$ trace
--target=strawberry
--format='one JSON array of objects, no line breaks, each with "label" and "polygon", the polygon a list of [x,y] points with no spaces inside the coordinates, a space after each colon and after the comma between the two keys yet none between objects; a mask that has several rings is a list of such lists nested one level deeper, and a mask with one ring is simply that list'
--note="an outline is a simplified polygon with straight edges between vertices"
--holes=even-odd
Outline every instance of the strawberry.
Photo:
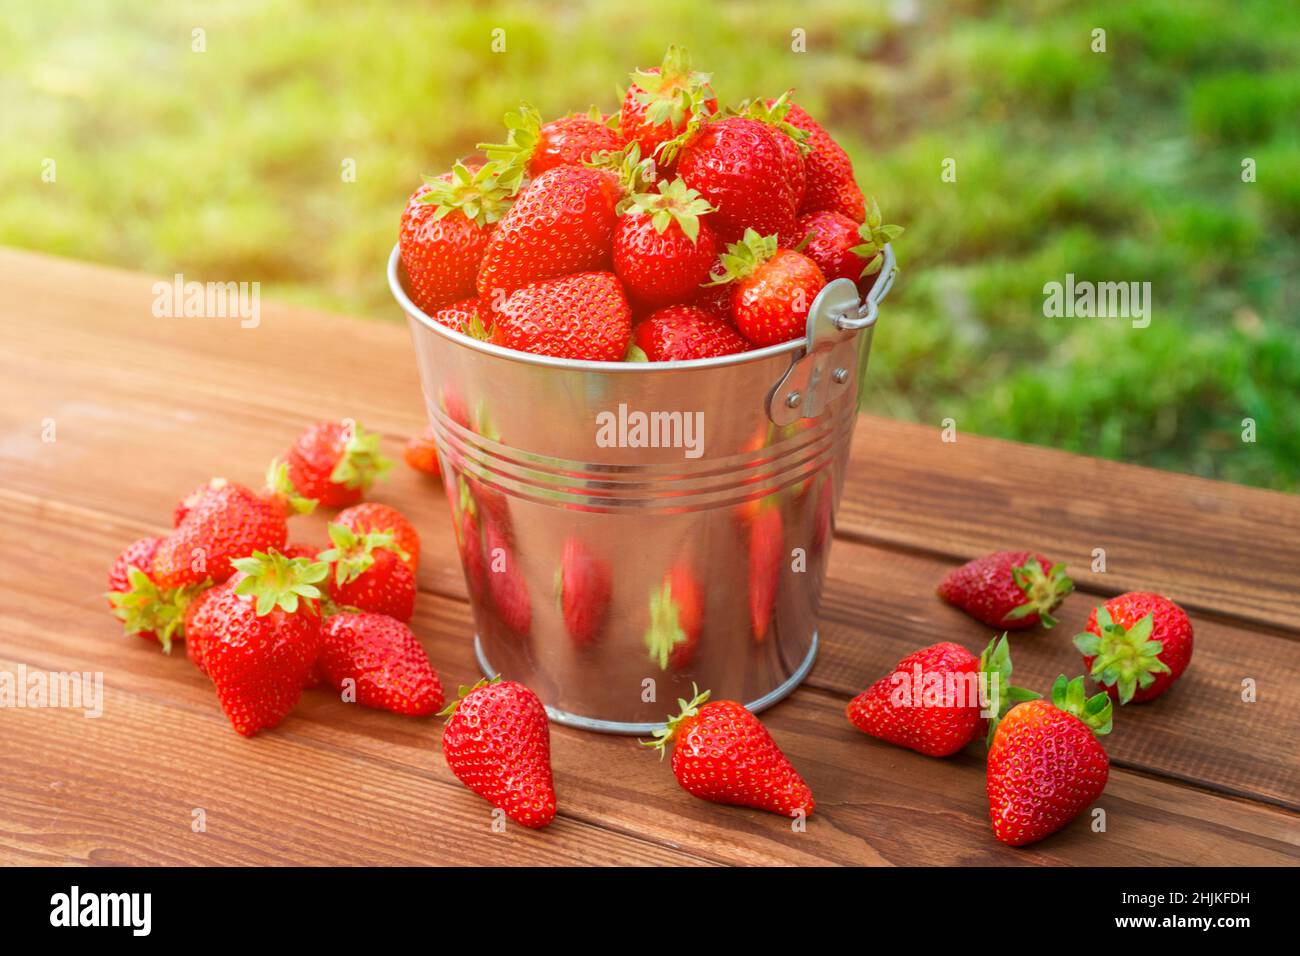
[{"label": "strawberry", "polygon": [[441,713],[449,716],[443,735],[443,753],[451,770],[466,787],[505,812],[509,819],[527,828],[541,828],[552,820],[557,809],[551,770],[549,730],[545,709],[535,693],[520,683],[496,679],[461,688],[458,699]]},{"label": "strawberry", "polygon": [[427,314],[450,302],[474,296],[476,274],[492,233],[508,207],[508,200],[519,187],[520,171],[492,162],[474,170],[458,162],[448,174],[428,179],[410,196],[401,220],[399,239],[400,253],[412,301]]},{"label": "strawberry", "polygon": [[185,513],[180,523],[157,547],[151,577],[160,588],[177,588],[200,584],[208,580],[218,583],[225,581],[234,574],[234,559],[244,557],[256,550],[283,549],[287,539],[287,525],[280,507],[274,502],[255,493],[243,485],[216,478],[209,483],[209,489]]},{"label": "strawberry", "polygon": [[312,499],[325,507],[344,507],[361,501],[375,480],[383,476],[393,464],[380,451],[379,436],[366,431],[361,425],[350,420],[317,423],[308,428],[295,442],[288,452],[284,461],[273,461],[268,483],[275,494],[293,499]]},{"label": "strawberry", "polygon": [[646,192],[633,194],[619,205],[622,211],[613,232],[613,267],[631,299],[641,306],[651,309],[689,299],[708,278],[719,251],[718,239],[703,217],[714,209],[678,177],[670,183],[659,182],[655,193]]},{"label": "strawberry", "polygon": [[709,223],[725,242],[736,241],[750,227],[763,235],[792,236],[795,228],[797,207],[786,177],[786,160],[772,128],[763,123],[740,115],[705,122],[665,145],[661,155],[676,158],[676,170],[687,185],[715,207]]},{"label": "strawberry", "polygon": [[194,600],[189,603],[184,614],[184,625],[186,652],[187,656],[203,674],[208,674],[203,659],[204,642],[213,630],[214,619],[208,612],[208,606],[212,599],[230,590],[231,586],[228,582],[204,590],[195,596]]},{"label": "strawberry", "polygon": [[689,305],[673,305],[655,312],[636,326],[633,339],[650,361],[678,361],[707,358],[744,352],[750,348],[749,343],[728,323],[709,314],[697,307]]},{"label": "strawberry", "polygon": [[1188,616],[1177,604],[1158,594],[1146,592],[1127,592],[1109,600],[1091,612],[1084,632],[1075,637],[1074,644],[1083,655],[1089,674],[1110,696],[1122,704],[1146,702],[1159,697],[1180,677],[1190,662],[1193,648],[1193,629]]},{"label": "strawberry", "polygon": [[391,536],[394,545],[414,574],[418,572],[421,543],[418,533],[410,521],[395,508],[389,505],[375,502],[365,502],[340,511],[334,519],[337,523],[358,535],[374,532],[386,533]]},{"label": "strawberry", "polygon": [[403,458],[407,465],[419,472],[436,477],[441,474],[435,435],[432,426],[427,426],[409,439],[404,447]]},{"label": "strawberry", "polygon": [[593,107],[585,114],[570,114],[547,123],[542,122],[540,114],[531,106],[523,104],[520,109],[506,114],[507,142],[503,144],[477,144],[489,159],[525,169],[533,179],[553,167],[565,165],[583,165],[602,153],[617,151],[623,148],[623,140],[618,130],[610,127],[606,117]]},{"label": "strawberry", "polygon": [[1041,622],[1046,629],[1058,623],[1051,613],[1073,589],[1073,581],[1066,575],[1064,564],[1053,564],[1043,555],[1025,551],[994,553],[967,563],[949,573],[937,588],[938,596],[991,627],[1016,630],[1030,628]]},{"label": "strawberry", "polygon": [[201,619],[201,666],[214,682],[222,708],[235,730],[246,737],[275,726],[294,708],[319,654],[321,636],[318,600],[321,596],[316,584],[328,575],[327,565],[302,558],[288,559],[276,551],[258,552],[234,562],[238,572],[204,602],[197,616]]},{"label": "strawberry", "polygon": [[[806,175],[806,190],[798,212],[804,213],[827,210],[841,213],[859,224],[867,217],[863,196],[854,178],[852,164],[846,152],[809,114],[796,104],[791,103],[784,115],[785,121],[807,133],[805,143],[809,149],[804,158]],[[776,105],[775,99],[769,105]]]},{"label": "strawberry", "polygon": [[1081,676],[1069,682],[1063,674],[1054,683],[1051,700],[1032,700],[1013,707],[994,729],[987,760],[986,785],[993,832],[999,840],[1015,847],[1036,842],[1067,825],[1101,795],[1107,782],[1109,759],[1094,735],[1104,735],[1111,730],[1112,702],[1103,692],[1085,700],[1084,680]]},{"label": "strawberry", "polygon": [[505,302],[495,326],[493,340],[496,344],[521,351],[564,358],[597,361],[620,361],[626,354],[631,337],[631,310],[617,277],[610,272],[586,272],[533,283],[515,291]]},{"label": "strawberry", "polygon": [[766,124],[772,132],[780,153],[783,167],[783,179],[790,191],[796,210],[800,207],[806,191],[806,173],[804,155],[811,150],[807,143],[808,133],[787,121],[786,116],[790,108],[789,91],[774,101],[756,99],[741,105],[738,112],[742,115]]},{"label": "strawberry", "polygon": [[662,669],[682,670],[692,662],[702,633],[704,608],[703,593],[697,578],[689,566],[679,562],[668,571],[660,588],[651,593],[649,604],[651,624],[644,637],[651,659]]},{"label": "strawberry", "polygon": [[446,327],[483,341],[490,339],[490,329],[494,318],[491,312],[478,298],[470,297],[449,303],[431,310],[425,310],[433,321]]},{"label": "strawberry", "polygon": [[612,589],[612,576],[609,564],[593,555],[581,538],[572,536],[565,541],[556,580],[557,593],[566,629],[574,642],[579,645],[590,645],[599,634],[609,607]]},{"label": "strawberry", "polygon": [[164,652],[170,653],[172,639],[184,637],[184,617],[188,605],[204,591],[203,585],[197,584],[176,588],[160,587],[156,582],[153,569],[156,554],[164,539],[156,537],[147,537],[134,542],[120,553],[110,568],[107,597],[114,616],[123,622],[124,632],[161,643]]},{"label": "strawberry", "polygon": [[808,238],[801,251],[819,265],[828,282],[845,277],[857,283],[861,294],[868,292],[883,264],[884,246],[903,232],[903,227],[883,224],[879,209],[873,198],[865,223],[861,225],[841,213],[830,211],[806,213],[799,218],[796,234]]},{"label": "strawberry", "polygon": [[[691,300],[690,304],[714,317],[734,326],[731,302],[732,287],[728,284],[710,285],[703,286],[700,290]],[[721,262],[716,262],[710,269],[710,275],[716,275],[722,271]]]},{"label": "strawberry", "polygon": [[622,192],[617,175],[607,170],[575,166],[559,166],[542,173],[522,191],[507,214],[501,220],[485,249],[477,277],[477,293],[497,310],[507,294],[527,284],[570,274],[608,270],[610,263],[611,238],[616,219],[616,207]]},{"label": "strawberry", "polygon": [[753,638],[760,643],[765,639],[771,622],[779,586],[784,544],[784,530],[781,512],[778,507],[769,504],[759,510],[751,524],[748,557],[748,582],[750,615]]},{"label": "strawberry", "polygon": [[344,680],[352,680],[357,703],[406,715],[423,716],[434,714],[443,707],[444,697],[439,679],[422,645],[407,625],[386,615],[370,613],[341,613],[330,617],[323,623],[319,664],[321,673],[336,689],[345,690]]},{"label": "strawberry", "polygon": [[859,730],[888,742],[933,757],[947,757],[965,748],[980,732],[985,714],[1000,715],[1016,703],[1038,698],[1038,694],[1010,685],[1012,669],[1008,639],[1006,634],[992,640],[979,659],[956,643],[942,642],[921,649],[903,658],[890,672],[852,700],[846,708],[846,716]]},{"label": "strawberry", "polygon": [[[689,53],[683,48],[670,46],[660,66],[634,72],[630,75],[631,83],[623,98],[619,126],[626,143],[636,142],[643,156],[654,157],[660,145],[681,133],[692,118],[714,114],[717,109],[717,101],[709,86],[710,74],[691,71]],[[671,161],[661,161],[666,168]]]},{"label": "strawberry", "polygon": [[815,806],[813,794],[760,721],[737,701],[709,701],[710,692],[706,690],[689,702],[679,699],[680,713],[654,732],[655,740],[642,743],[660,751],[661,759],[669,742],[673,741],[672,771],[683,788],[696,797],[716,803],[746,806],[787,816],[811,815]]},{"label": "strawberry", "polygon": [[808,310],[825,283],[825,278],[812,260],[798,252],[779,248],[775,236],[761,236],[749,228],[741,240],[730,245],[722,258],[723,272],[713,280],[719,284],[730,284],[732,291],[732,313],[737,328],[750,342],[759,347],[782,343],[805,334]]},{"label": "strawberry", "polygon": [[409,564],[410,556],[395,543],[392,534],[373,532],[359,534],[341,524],[331,523],[328,530],[333,547],[320,553],[318,559],[330,565],[332,573],[328,581],[329,597],[336,605],[389,616],[405,623],[413,616],[416,593],[415,579]]},{"label": "strawberry", "polygon": [[528,635],[531,627],[531,603],[526,581],[508,541],[495,521],[488,519],[483,524],[483,542],[487,584],[493,602],[503,623],[512,631],[520,635]]}]

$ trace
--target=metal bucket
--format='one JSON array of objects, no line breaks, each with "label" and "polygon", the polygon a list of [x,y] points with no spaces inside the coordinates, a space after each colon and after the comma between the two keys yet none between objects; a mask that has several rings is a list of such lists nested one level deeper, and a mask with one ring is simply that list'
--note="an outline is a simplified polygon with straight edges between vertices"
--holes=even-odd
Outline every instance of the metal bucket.
[{"label": "metal bucket", "polygon": [[[883,269],[864,301],[847,278],[827,284],[809,311],[807,338],[736,355],[687,363],[606,363],[563,360],[512,351],[473,339],[434,322],[408,298],[397,247],[388,261],[389,287],[407,315],[473,606],[476,654],[484,673],[522,682],[534,690],[557,722],[605,732],[648,734],[695,684],[758,712],[790,693],[811,669],[818,646],[817,616],[832,532],[877,311],[897,272],[892,248],[885,247]],[[560,601],[560,567],[570,566],[570,607]]]}]

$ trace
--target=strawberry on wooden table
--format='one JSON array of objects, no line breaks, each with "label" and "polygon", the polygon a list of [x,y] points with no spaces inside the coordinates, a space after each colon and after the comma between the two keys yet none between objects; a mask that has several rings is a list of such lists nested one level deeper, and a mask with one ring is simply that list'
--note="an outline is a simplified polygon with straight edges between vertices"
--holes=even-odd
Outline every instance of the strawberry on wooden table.
[{"label": "strawberry on wooden table", "polygon": [[1006,551],[991,554],[971,561],[951,571],[938,586],[937,595],[990,627],[1015,630],[1031,628],[1040,622],[1047,629],[1058,623],[1051,613],[1073,589],[1073,583],[1066,573],[1064,563],[1052,564],[1044,555],[1027,551]]},{"label": "strawberry on wooden table", "polygon": [[885,741],[934,757],[946,757],[961,751],[980,734],[985,714],[999,715],[1016,703],[1039,698],[1038,693],[1011,686],[1012,667],[1008,640],[1005,634],[992,640],[980,657],[953,642],[942,642],[921,649],[901,659],[891,672],[848,703],[845,716],[861,731]]},{"label": "strawberry on wooden table", "polygon": [[586,272],[533,283],[517,290],[505,301],[494,327],[493,342],[520,351],[561,358],[597,361],[620,361],[626,355],[631,338],[631,309],[618,278],[611,272]]},{"label": "strawberry on wooden table", "polygon": [[1084,632],[1075,637],[1074,644],[1082,654],[1090,676],[1113,698],[1122,704],[1146,702],[1159,697],[1181,676],[1190,662],[1193,649],[1193,629],[1188,616],[1178,605],[1161,595],[1148,592],[1128,592],[1112,598],[1091,612]]},{"label": "strawberry on wooden table", "polygon": [[691,567],[680,560],[669,569],[660,587],[651,593],[649,604],[650,625],[645,635],[645,641],[651,659],[663,670],[682,670],[692,662],[703,631],[704,603],[702,586]]},{"label": "strawberry on wooden table", "polygon": [[123,632],[161,643],[164,652],[170,653],[172,640],[185,636],[184,619],[187,606],[204,591],[203,583],[174,588],[159,587],[153,576],[154,559],[163,538],[147,537],[135,541],[118,555],[109,571],[107,596],[113,615],[123,622]]},{"label": "strawberry on wooden table", "polygon": [[336,523],[359,535],[376,532],[390,535],[399,555],[409,566],[413,574],[418,572],[421,543],[417,530],[402,513],[390,505],[377,502],[363,502],[340,511],[334,519]]},{"label": "strawberry on wooden table", "polygon": [[1013,707],[994,729],[987,760],[986,787],[993,833],[1001,841],[1015,847],[1039,841],[1069,824],[1102,794],[1109,776],[1109,759],[1096,737],[1111,732],[1112,702],[1104,692],[1085,699],[1083,676],[1070,680],[1060,674],[1053,687],[1051,700],[1032,700]]},{"label": "strawberry on wooden table", "polygon": [[323,624],[321,647],[318,663],[321,674],[335,689],[346,690],[345,681],[351,681],[356,703],[409,716],[426,716],[438,712],[444,704],[443,691],[437,674],[420,642],[405,623],[383,614],[346,612],[330,616]]},{"label": "strawberry on wooden table", "polygon": [[449,716],[443,734],[443,752],[451,771],[468,789],[488,800],[511,820],[525,827],[540,828],[549,823],[557,812],[551,767],[549,731],[545,709],[535,693],[520,683],[496,679],[482,680],[472,687],[461,687],[458,698],[441,713]]},{"label": "strawberry on wooden table", "polygon": [[815,807],[814,795],[757,717],[736,701],[709,701],[710,692],[706,690],[689,702],[679,699],[680,713],[654,732],[654,740],[642,743],[659,751],[662,759],[669,742],[673,742],[672,771],[683,788],[696,797],[716,803],[746,806],[787,816],[810,815]]},{"label": "strawberry on wooden table", "polygon": [[321,629],[319,606],[320,591],[316,586],[328,573],[328,565],[303,558],[288,559],[276,551],[254,553],[235,562],[237,573],[202,603],[201,667],[213,681],[223,710],[236,731],[245,737],[278,725],[297,703],[320,651]]},{"label": "strawberry on wooden table", "polygon": [[666,167],[671,166],[671,160],[660,160],[656,153],[660,145],[681,133],[693,118],[714,114],[717,109],[717,102],[709,86],[710,75],[691,70],[689,52],[684,48],[670,46],[660,66],[634,72],[630,75],[631,83],[624,96],[620,113],[620,130],[625,141],[637,144],[643,156],[654,157]]},{"label": "strawberry on wooden table", "polygon": [[679,178],[669,182],[659,182],[653,191],[635,193],[620,203],[620,214],[613,233],[613,266],[629,297],[640,306],[651,309],[686,300],[695,295],[706,280],[719,252],[718,239],[706,220],[713,207]]},{"label": "strawberry on wooden table", "polygon": [[672,305],[653,313],[637,325],[633,334],[634,341],[649,361],[681,361],[715,357],[743,352],[750,348],[750,344],[730,323],[716,317],[693,305]]},{"label": "strawberry on wooden table", "polygon": [[275,494],[292,498],[311,499],[325,507],[340,508],[360,502],[373,483],[391,468],[392,462],[381,453],[379,435],[366,431],[359,423],[345,420],[316,423],[309,427],[295,442],[282,461],[272,462],[269,482]]},{"label": "strawberry on wooden table", "polygon": [[737,328],[748,341],[759,347],[786,342],[805,333],[808,312],[825,283],[825,278],[815,263],[801,253],[779,247],[776,235],[763,236],[748,228],[740,241],[731,244],[721,260],[722,272],[714,277],[714,284],[730,284],[732,316]]},{"label": "strawberry on wooden table", "polygon": [[501,144],[479,143],[478,147],[489,159],[523,169],[533,178],[554,167],[565,165],[581,165],[592,160],[600,153],[618,151],[625,145],[619,131],[609,125],[609,120],[593,107],[586,114],[570,114],[543,124],[540,113],[528,104],[522,104],[520,109],[506,113],[507,142]]},{"label": "strawberry on wooden table", "polygon": [[359,533],[339,523],[332,523],[328,530],[333,547],[320,553],[318,559],[329,564],[331,572],[328,579],[329,597],[337,605],[390,616],[408,623],[413,615],[416,592],[415,578],[410,565],[410,556],[395,542],[392,533],[373,532]]},{"label": "strawberry on wooden table", "polygon": [[430,314],[448,303],[469,298],[475,295],[475,278],[490,237],[520,184],[520,172],[500,163],[488,163],[474,170],[459,161],[448,174],[426,180],[410,197],[400,222],[399,249],[411,298],[418,307]]},{"label": "strawberry on wooden table", "polygon": [[287,526],[282,509],[274,500],[261,496],[245,486],[216,477],[209,484],[207,492],[197,497],[187,509],[177,527],[158,544],[151,576],[160,587],[175,588],[200,584],[209,580],[220,584],[235,572],[233,559],[244,557],[256,550],[283,549],[287,539]]}]

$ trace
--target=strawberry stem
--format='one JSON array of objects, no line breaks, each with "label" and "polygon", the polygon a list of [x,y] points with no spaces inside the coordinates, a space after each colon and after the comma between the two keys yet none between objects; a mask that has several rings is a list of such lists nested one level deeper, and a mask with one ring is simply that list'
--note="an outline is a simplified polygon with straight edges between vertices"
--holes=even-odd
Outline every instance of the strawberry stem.
[{"label": "strawberry stem", "polygon": [[1090,697],[1086,697],[1084,677],[1079,676],[1071,680],[1061,673],[1054,683],[1052,690],[1052,704],[1059,709],[1074,716],[1100,736],[1110,733],[1112,726],[1113,707],[1111,699],[1105,692],[1100,692]]},{"label": "strawberry stem", "polygon": [[443,710],[438,712],[438,716],[446,716],[449,722],[451,717],[455,713],[460,703],[472,693],[486,686],[500,682],[502,678],[498,675],[491,678],[484,677],[471,686],[459,685],[457,698],[450,702]]},{"label": "strawberry stem", "polygon": [[654,740],[638,742],[643,746],[657,749],[662,760],[666,751],[667,744],[674,738],[678,729],[682,723],[697,716],[701,707],[709,700],[711,692],[707,690],[701,693],[693,682],[692,689],[693,699],[688,702],[682,699],[678,699],[679,713],[668,718],[664,726],[653,730]]},{"label": "strawberry stem", "polygon": [[1077,635],[1072,643],[1085,656],[1094,658],[1090,674],[1095,681],[1105,687],[1117,687],[1120,704],[1128,704],[1139,687],[1145,689],[1153,683],[1157,674],[1171,673],[1170,668],[1157,656],[1163,651],[1163,642],[1152,639],[1154,616],[1149,613],[1127,630],[1113,620],[1104,605],[1097,608],[1096,619],[1101,636],[1086,632]]},{"label": "strawberry stem", "polygon": [[1050,613],[1074,588],[1073,580],[1066,574],[1064,563],[1056,563],[1046,573],[1036,558],[1030,556],[1023,565],[1012,568],[1013,578],[1027,598],[1026,602],[1013,609],[1006,617],[1011,620],[1020,619],[1036,613],[1045,629],[1051,629],[1058,622]]},{"label": "strawberry stem", "polygon": [[329,572],[329,565],[323,561],[300,557],[291,559],[274,549],[265,552],[255,551],[251,556],[231,561],[235,569],[245,575],[235,587],[235,594],[254,597],[257,616],[265,616],[277,608],[289,614],[297,613],[301,599],[307,599],[307,610],[313,614],[318,613],[316,605],[311,602],[321,599],[321,592],[315,585],[325,579]]},{"label": "strawberry stem", "polygon": [[993,638],[980,657],[980,672],[986,675],[987,699],[986,706],[989,711],[986,746],[991,746],[998,725],[1002,717],[1015,705],[1022,702],[1042,698],[1040,693],[1011,685],[1012,665],[1008,635],[1005,631],[1002,636]]}]

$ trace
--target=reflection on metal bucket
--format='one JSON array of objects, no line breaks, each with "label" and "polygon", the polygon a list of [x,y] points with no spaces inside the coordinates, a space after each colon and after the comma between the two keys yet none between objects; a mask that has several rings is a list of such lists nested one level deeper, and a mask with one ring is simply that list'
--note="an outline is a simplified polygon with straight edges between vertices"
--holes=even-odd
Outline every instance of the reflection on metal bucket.
[{"label": "reflection on metal bucket", "polygon": [[810,310],[808,338],[743,354],[690,363],[620,364],[566,361],[514,352],[474,340],[432,322],[405,295],[396,248],[389,262],[389,284],[409,318],[422,384],[434,432],[477,628],[476,655],[485,672],[524,682],[540,696],[554,720],[608,732],[649,733],[695,685],[758,710],[785,696],[806,675],[816,653],[818,607],[876,310],[895,276],[893,251],[886,247],[884,269],[864,302],[848,279],[828,284]]}]

